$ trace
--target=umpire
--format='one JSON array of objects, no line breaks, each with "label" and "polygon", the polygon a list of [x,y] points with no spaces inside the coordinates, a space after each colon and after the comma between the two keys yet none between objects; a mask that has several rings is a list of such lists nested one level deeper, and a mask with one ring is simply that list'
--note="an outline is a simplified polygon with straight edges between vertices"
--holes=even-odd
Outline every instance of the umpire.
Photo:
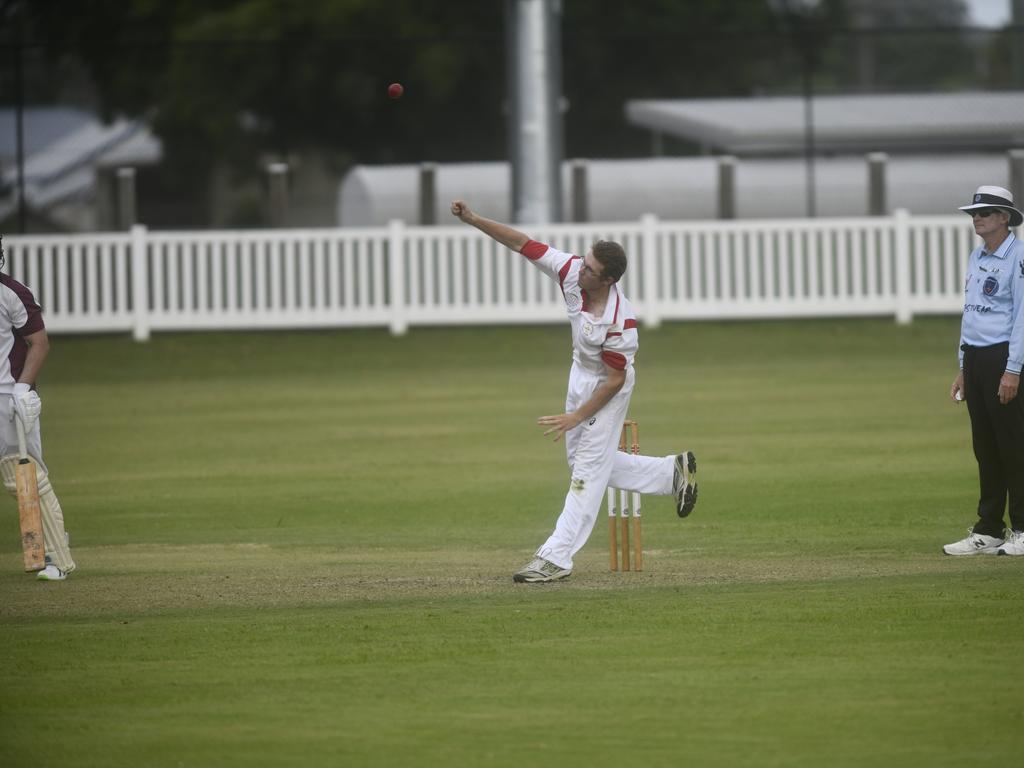
[{"label": "umpire", "polygon": [[[966,398],[971,424],[973,447],[979,468],[980,494],[976,521],[966,538],[943,547],[947,555],[998,554],[1024,556],[1024,395],[1017,395],[1024,356],[1024,246],[1009,229],[1021,225],[1024,215],[1014,206],[1012,193],[998,186],[980,186],[970,204],[959,209],[972,216],[974,229],[984,243],[969,255],[960,341],[960,371],[949,393],[956,403]],[[1008,496],[1010,527],[1004,530],[1004,511]]]}]

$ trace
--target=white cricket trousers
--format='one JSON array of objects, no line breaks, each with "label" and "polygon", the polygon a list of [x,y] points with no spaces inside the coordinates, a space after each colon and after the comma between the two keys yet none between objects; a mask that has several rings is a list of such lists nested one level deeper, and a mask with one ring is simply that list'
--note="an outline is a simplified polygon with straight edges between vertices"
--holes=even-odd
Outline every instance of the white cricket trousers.
[{"label": "white cricket trousers", "polygon": [[[663,457],[636,456],[618,451],[622,425],[626,417],[635,379],[634,369],[629,368],[623,388],[593,417],[564,435],[570,471],[570,486],[553,532],[535,554],[563,568],[572,569],[574,556],[587,541],[599,515],[608,484],[623,490],[655,495],[672,494],[674,471],[674,455]],[[566,412],[574,411],[587,402],[604,379],[574,363],[571,370],[565,408]]]}]

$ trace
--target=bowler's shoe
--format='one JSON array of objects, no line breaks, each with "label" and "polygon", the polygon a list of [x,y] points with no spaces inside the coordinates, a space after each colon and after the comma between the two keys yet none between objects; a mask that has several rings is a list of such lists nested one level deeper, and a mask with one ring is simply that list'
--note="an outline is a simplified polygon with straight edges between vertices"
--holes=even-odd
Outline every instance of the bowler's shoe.
[{"label": "bowler's shoe", "polygon": [[687,517],[693,510],[696,504],[698,491],[696,479],[697,465],[693,452],[685,452],[675,456],[673,487],[673,493],[675,497],[677,513],[681,518]]},{"label": "bowler's shoe", "polygon": [[520,583],[540,583],[553,581],[568,577],[571,573],[571,569],[565,569],[543,558],[535,557],[533,560],[513,575],[513,581]]}]

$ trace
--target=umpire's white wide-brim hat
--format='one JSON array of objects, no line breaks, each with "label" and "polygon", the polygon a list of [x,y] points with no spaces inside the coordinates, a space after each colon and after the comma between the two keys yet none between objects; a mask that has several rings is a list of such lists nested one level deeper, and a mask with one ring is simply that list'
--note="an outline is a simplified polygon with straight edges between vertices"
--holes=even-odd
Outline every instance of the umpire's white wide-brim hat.
[{"label": "umpire's white wide-brim hat", "polygon": [[1024,218],[1024,214],[1014,206],[1013,195],[1007,189],[996,186],[980,186],[975,193],[971,204],[958,208],[968,214],[973,210],[988,208],[997,208],[1007,211],[1010,215],[1009,226],[1014,227],[1020,226]]}]

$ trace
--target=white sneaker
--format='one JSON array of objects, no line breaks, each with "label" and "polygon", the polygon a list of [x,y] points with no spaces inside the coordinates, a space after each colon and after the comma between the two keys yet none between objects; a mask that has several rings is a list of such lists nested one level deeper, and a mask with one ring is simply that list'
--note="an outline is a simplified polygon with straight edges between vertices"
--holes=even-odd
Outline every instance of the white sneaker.
[{"label": "white sneaker", "polygon": [[513,581],[521,583],[531,583],[548,582],[568,577],[571,573],[571,569],[565,569],[543,558],[535,557],[533,560],[513,575]]},{"label": "white sneaker", "polygon": [[959,541],[943,546],[944,553],[948,555],[965,556],[984,554],[996,554],[1000,546],[1004,543],[1003,539],[970,532],[967,537]]},{"label": "white sneaker", "polygon": [[998,548],[997,555],[1024,556],[1024,531],[1009,530],[1007,537],[1003,545]]},{"label": "white sneaker", "polygon": [[67,573],[61,570],[55,565],[50,564],[38,572],[36,576],[37,580],[50,581],[61,581],[67,579]]}]

